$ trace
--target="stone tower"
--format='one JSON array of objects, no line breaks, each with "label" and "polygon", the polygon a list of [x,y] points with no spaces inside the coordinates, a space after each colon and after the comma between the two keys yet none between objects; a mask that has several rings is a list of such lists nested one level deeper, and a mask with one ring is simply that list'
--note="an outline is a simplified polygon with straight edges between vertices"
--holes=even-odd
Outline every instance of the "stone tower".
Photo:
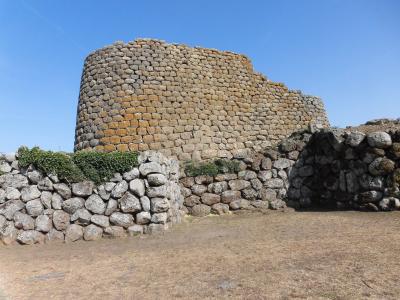
[{"label": "stone tower", "polygon": [[317,97],[303,95],[300,91],[290,90],[281,83],[272,82],[262,75],[255,72],[249,59],[243,55],[222,51],[166,43],[158,40],[139,39],[128,43],[119,42],[96,51],[89,55],[85,61],[81,82],[76,129],[75,150],[94,149],[101,151],[129,151],[158,150],[169,156],[175,156],[181,160],[200,160],[218,157],[229,157],[245,149],[259,150],[274,143],[296,131],[315,123],[325,126],[329,125],[322,101]]}]

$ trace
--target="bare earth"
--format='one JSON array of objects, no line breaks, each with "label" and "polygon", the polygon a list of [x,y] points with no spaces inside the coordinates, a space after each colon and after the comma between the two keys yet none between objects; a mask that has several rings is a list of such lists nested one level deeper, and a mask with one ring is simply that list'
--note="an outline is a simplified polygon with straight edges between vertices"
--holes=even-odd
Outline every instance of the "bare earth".
[{"label": "bare earth", "polygon": [[0,247],[0,299],[213,299],[400,299],[400,212],[384,213],[338,212],[267,212],[191,219],[164,234],[115,240],[103,240],[96,242],[79,242],[65,245],[61,244],[26,246]]}]

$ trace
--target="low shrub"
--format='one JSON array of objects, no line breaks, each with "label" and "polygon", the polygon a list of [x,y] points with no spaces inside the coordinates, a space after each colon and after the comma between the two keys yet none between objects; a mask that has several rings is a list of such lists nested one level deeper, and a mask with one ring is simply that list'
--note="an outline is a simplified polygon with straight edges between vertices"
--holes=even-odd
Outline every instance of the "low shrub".
[{"label": "low shrub", "polygon": [[48,151],[44,151],[37,147],[30,149],[26,147],[21,147],[18,151],[19,161],[19,167],[25,168],[32,164],[38,169],[47,175],[52,174],[57,175],[60,180],[65,180],[69,182],[78,182],[86,179],[93,181],[98,184],[107,180],[112,177],[114,173],[120,172],[120,173],[128,171],[138,165],[137,157],[139,153],[133,152],[118,152],[104,153],[92,151],[83,151],[75,153],[68,153]]},{"label": "low shrub", "polygon": [[185,168],[185,172],[187,176],[197,176],[204,175],[215,176],[222,173],[235,173],[239,171],[239,162],[234,160],[220,159],[210,162],[204,162],[196,163],[191,161],[186,163]]}]

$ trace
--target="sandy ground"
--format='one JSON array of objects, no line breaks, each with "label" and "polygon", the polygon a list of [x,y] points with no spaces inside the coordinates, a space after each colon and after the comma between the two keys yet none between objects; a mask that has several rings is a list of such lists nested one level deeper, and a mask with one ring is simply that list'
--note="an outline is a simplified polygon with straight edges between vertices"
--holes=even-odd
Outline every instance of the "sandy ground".
[{"label": "sandy ground", "polygon": [[95,242],[78,242],[66,245],[58,244],[27,246],[0,247],[0,299],[400,299],[400,212],[384,213],[336,212],[268,212],[191,219],[164,234],[115,240],[103,240]]}]

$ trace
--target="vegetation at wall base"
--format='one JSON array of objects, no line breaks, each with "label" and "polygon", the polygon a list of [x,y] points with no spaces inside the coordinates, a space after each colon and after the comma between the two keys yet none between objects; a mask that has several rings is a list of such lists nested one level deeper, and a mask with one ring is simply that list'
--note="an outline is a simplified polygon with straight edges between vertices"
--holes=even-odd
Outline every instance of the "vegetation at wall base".
[{"label": "vegetation at wall base", "polygon": [[51,151],[45,151],[37,147],[30,149],[26,147],[20,147],[18,151],[19,167],[26,168],[32,165],[47,175],[52,174],[58,176],[60,180],[64,180],[70,182],[76,182],[84,180],[90,180],[98,184],[110,179],[116,173],[122,173],[128,171],[138,165],[138,152],[114,152],[106,153],[91,151],[82,151],[74,153],[55,152]]},{"label": "vegetation at wall base", "polygon": [[235,173],[239,171],[239,162],[234,160],[218,159],[211,162],[202,162],[198,163],[196,162],[190,161],[185,164],[185,172],[187,176],[195,176],[204,175],[215,176],[222,173]]}]

